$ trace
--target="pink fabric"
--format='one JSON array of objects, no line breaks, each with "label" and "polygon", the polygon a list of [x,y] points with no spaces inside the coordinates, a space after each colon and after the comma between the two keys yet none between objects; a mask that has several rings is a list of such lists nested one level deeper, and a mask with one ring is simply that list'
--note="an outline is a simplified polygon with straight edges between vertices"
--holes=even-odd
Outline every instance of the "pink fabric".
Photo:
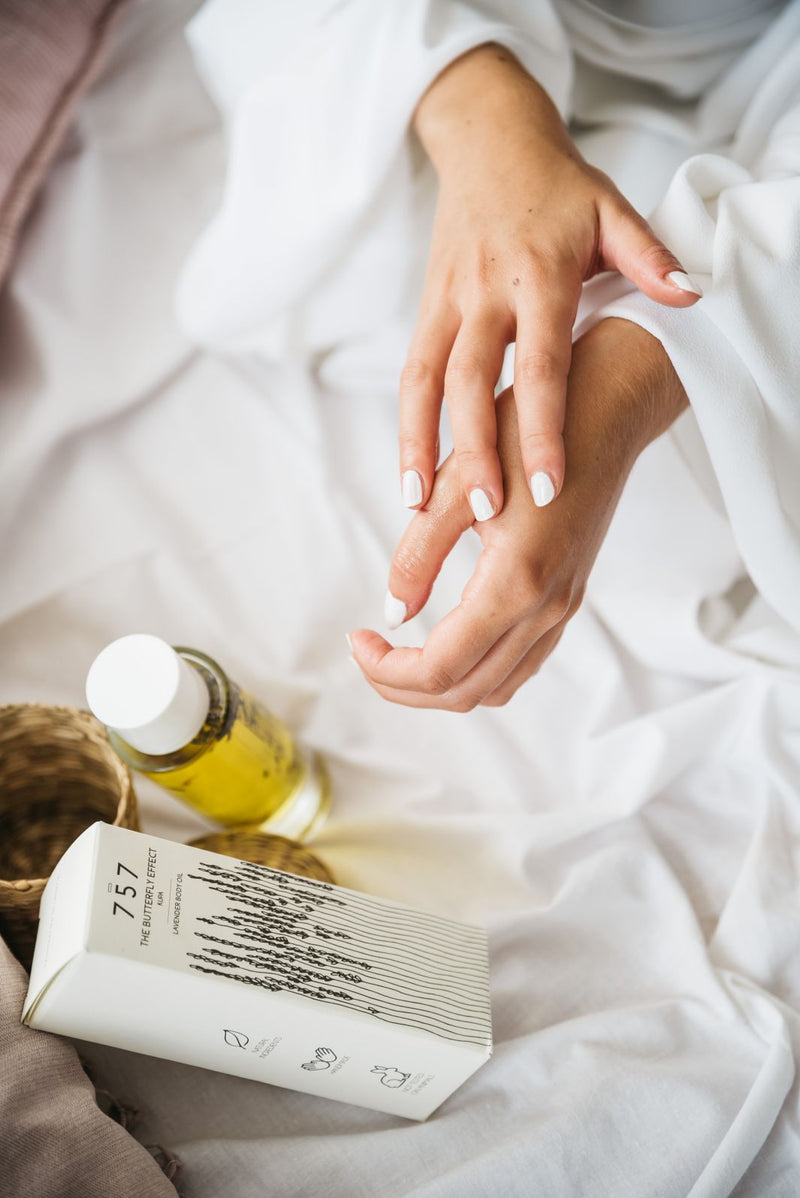
[{"label": "pink fabric", "polygon": [[64,135],[79,99],[93,79],[114,18],[127,0],[0,0],[0,205],[0,283],[6,273],[19,229],[50,161]]}]

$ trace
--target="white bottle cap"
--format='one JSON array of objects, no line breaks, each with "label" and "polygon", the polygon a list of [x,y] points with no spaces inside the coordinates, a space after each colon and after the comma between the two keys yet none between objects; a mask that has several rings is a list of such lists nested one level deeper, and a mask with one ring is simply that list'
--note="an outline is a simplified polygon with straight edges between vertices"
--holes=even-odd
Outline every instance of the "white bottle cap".
[{"label": "white bottle cap", "polygon": [[210,704],[210,695],[202,675],[161,638],[146,634],[135,634],[123,637],[109,644],[96,658],[89,671],[86,684],[88,706],[101,722],[115,731],[134,748],[147,755],[163,755],[175,751],[193,740],[205,722]]}]

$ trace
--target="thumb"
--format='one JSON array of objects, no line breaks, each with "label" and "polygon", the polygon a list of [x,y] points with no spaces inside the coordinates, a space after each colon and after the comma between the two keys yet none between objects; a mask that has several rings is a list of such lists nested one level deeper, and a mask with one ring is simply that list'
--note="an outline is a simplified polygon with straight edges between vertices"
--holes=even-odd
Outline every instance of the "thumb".
[{"label": "thumb", "polygon": [[461,485],[455,456],[451,454],[436,474],[433,489],[427,505],[413,516],[398,546],[391,563],[388,590],[385,603],[385,620],[388,628],[394,629],[417,614],[424,607],[443,563],[463,532],[473,524],[475,518]]},{"label": "thumb", "polygon": [[601,228],[602,261],[607,268],[616,270],[631,281],[648,297],[665,305],[681,308],[691,306],[703,295],[702,289],[686,272],[678,260],[655,235],[647,222],[620,196],[617,201],[609,205],[602,217]]}]

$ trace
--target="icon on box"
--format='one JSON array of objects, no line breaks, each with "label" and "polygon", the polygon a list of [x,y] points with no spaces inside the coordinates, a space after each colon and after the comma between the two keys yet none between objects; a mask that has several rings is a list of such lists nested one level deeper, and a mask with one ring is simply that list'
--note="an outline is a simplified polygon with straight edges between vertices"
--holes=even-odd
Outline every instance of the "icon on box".
[{"label": "icon on box", "polygon": [[381,1066],[374,1066],[371,1071],[372,1074],[381,1074],[381,1084],[389,1088],[395,1089],[399,1088],[408,1080],[411,1075],[407,1072],[402,1072],[395,1067]]},{"label": "icon on box", "polygon": [[301,1067],[306,1070],[311,1071],[316,1071],[328,1069],[337,1059],[337,1054],[327,1047],[318,1047],[315,1051],[314,1059],[308,1062],[303,1063]]}]

